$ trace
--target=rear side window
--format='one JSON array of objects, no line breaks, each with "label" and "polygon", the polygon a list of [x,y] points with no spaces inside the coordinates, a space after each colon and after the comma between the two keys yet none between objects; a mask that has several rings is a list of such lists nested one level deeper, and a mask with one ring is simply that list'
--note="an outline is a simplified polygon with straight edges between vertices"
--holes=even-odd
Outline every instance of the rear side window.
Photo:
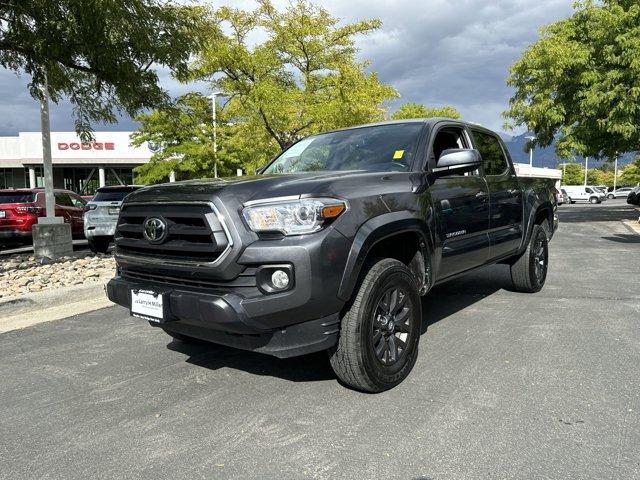
[{"label": "rear side window", "polygon": [[35,201],[36,195],[35,193],[27,193],[5,192],[0,192],[0,203],[30,203]]},{"label": "rear side window", "polygon": [[103,191],[98,190],[92,201],[100,202],[115,201],[120,201],[124,199],[127,195],[136,189],[129,188],[127,189],[111,189]]},{"label": "rear side window", "polygon": [[501,175],[507,172],[508,164],[506,157],[499,141],[495,136],[481,131],[472,130],[476,147],[482,156],[484,172],[485,175]]},{"label": "rear side window", "polygon": [[83,199],[80,197],[76,195],[69,195],[72,202],[75,207],[83,207],[85,206],[87,202]]},{"label": "rear side window", "polygon": [[70,206],[70,207],[74,206],[73,202],[68,194],[60,193],[59,194],[55,194],[55,200],[58,205],[63,206]]}]

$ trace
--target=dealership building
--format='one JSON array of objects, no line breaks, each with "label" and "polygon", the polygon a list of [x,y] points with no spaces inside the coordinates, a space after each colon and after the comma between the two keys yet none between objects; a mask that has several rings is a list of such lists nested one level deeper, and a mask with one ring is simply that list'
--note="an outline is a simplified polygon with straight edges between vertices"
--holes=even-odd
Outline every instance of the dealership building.
[{"label": "dealership building", "polygon": [[[64,188],[80,194],[93,194],[98,187],[108,185],[135,184],[134,168],[149,161],[153,152],[146,144],[140,147],[130,147],[130,132],[94,132],[94,141],[82,142],[75,132],[51,132],[51,142],[54,184],[55,188]],[[40,132],[21,132],[16,136],[0,137],[0,188],[34,188],[43,186],[43,165],[42,138]]]}]

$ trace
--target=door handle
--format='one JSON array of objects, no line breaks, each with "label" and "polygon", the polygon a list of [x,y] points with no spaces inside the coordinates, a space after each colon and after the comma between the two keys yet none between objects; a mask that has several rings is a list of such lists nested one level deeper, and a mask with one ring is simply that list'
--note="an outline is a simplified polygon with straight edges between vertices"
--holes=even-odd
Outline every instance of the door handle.
[{"label": "door handle", "polygon": [[520,194],[520,190],[518,189],[511,189],[506,191],[511,195],[518,195]]},{"label": "door handle", "polygon": [[485,199],[487,197],[487,193],[482,191],[476,193],[475,197],[479,199]]}]

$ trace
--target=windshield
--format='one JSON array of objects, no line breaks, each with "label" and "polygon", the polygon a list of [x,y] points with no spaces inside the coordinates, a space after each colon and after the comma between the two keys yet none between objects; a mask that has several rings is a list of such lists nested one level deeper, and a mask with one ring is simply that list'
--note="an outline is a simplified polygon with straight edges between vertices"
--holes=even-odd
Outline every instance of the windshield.
[{"label": "windshield", "polygon": [[93,201],[107,202],[110,201],[119,201],[123,200],[125,196],[132,192],[138,188],[132,187],[127,187],[125,188],[111,189],[102,191],[98,190],[95,196],[92,200]]},{"label": "windshield", "polygon": [[0,192],[0,203],[30,203],[35,201],[35,193],[31,193],[27,192],[28,193],[14,192]]},{"label": "windshield", "polygon": [[264,174],[278,174],[320,171],[339,171],[352,170],[405,172],[410,170],[415,153],[420,131],[424,124],[418,122],[408,123],[392,124],[363,127],[317,135],[303,139],[285,151],[265,169]]}]

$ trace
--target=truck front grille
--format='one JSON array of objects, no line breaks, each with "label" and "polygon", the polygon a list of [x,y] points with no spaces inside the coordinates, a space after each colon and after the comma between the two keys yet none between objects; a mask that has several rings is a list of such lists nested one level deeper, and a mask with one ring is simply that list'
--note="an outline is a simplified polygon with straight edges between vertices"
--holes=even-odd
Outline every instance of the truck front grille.
[{"label": "truck front grille", "polygon": [[[216,262],[231,247],[231,239],[212,205],[207,203],[181,204],[124,204],[121,209],[115,234],[116,251],[123,254],[171,260],[202,262]],[[154,243],[147,240],[143,232],[145,220],[150,217],[158,217],[166,222],[168,232],[163,241]]]}]

